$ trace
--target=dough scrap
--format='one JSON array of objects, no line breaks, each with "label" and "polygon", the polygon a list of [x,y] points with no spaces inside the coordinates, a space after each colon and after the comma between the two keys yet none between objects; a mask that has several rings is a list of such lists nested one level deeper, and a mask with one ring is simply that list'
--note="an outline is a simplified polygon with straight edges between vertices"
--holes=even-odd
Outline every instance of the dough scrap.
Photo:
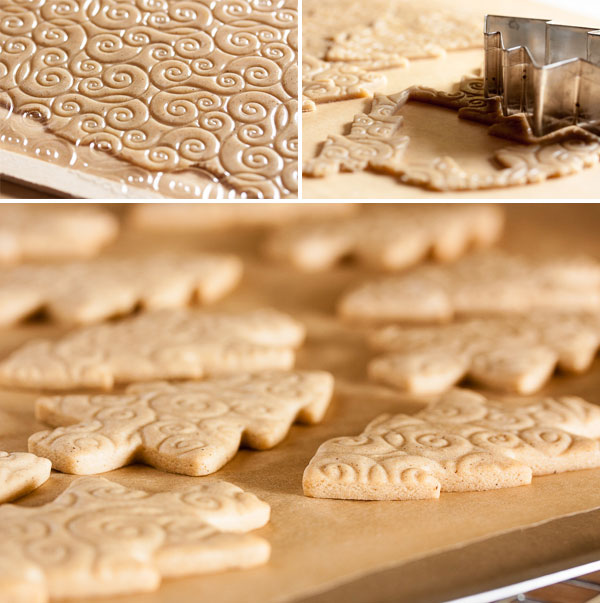
[{"label": "dough scrap", "polygon": [[[401,183],[441,192],[490,189],[539,183],[551,178],[575,174],[598,163],[600,159],[600,137],[576,126],[569,127],[540,138],[534,136],[525,115],[521,114],[505,117],[502,113],[498,98],[486,98],[483,94],[483,79],[470,76],[464,78],[456,91],[443,92],[424,87],[414,86],[394,95],[375,95],[368,113],[355,114],[349,135],[330,135],[323,143],[317,156],[305,162],[302,173],[312,177],[324,177],[341,172],[353,172],[368,170],[397,177]],[[497,150],[489,160],[500,168],[489,172],[466,171],[452,156],[436,156],[424,161],[410,161],[406,154],[411,141],[403,132],[404,119],[400,112],[407,102],[420,102],[457,110],[459,118],[474,121],[488,126],[490,134],[520,143]]]}]

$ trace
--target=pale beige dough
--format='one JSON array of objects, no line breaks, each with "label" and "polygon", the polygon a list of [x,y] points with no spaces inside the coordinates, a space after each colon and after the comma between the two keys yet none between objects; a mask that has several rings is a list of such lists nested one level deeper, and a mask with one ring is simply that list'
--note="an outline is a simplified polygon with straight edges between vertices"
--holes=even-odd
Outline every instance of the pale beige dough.
[{"label": "pale beige dough", "polygon": [[[440,192],[491,189],[539,183],[552,178],[575,174],[598,163],[600,155],[600,137],[576,126],[565,128],[541,138],[535,137],[524,114],[518,114],[507,117],[503,116],[499,97],[484,97],[482,78],[467,75],[450,93],[414,85],[396,94],[375,96],[368,112],[355,115],[348,134],[330,134],[320,147],[317,155],[304,163],[303,174],[316,178],[325,178],[340,172],[370,171],[395,176],[400,183]],[[410,138],[405,133],[405,121],[402,110],[408,102],[419,102],[456,110],[459,118],[474,121],[489,127],[488,133],[520,144],[497,149],[490,158],[493,169],[479,173],[465,169],[450,155],[435,155],[417,160],[410,159]]]},{"label": "pale beige dough", "polygon": [[243,266],[237,257],[223,254],[163,253],[123,258],[106,258],[85,262],[43,265],[24,265],[0,272],[0,325],[9,325],[43,308],[53,320],[68,324],[82,324],[96,322],[118,314],[130,313],[140,304],[146,311],[185,306],[195,299],[204,304],[213,303],[228,293],[240,282]]},{"label": "pale beige dough", "polygon": [[53,461],[54,468],[63,472],[82,475],[100,473],[135,462],[143,462],[162,470],[194,476],[212,474],[233,458],[241,444],[261,451],[271,448],[283,440],[294,420],[311,425],[320,422],[329,404],[333,390],[333,378],[329,373],[315,372],[264,372],[253,375],[243,374],[198,383],[186,382],[177,384],[153,383],[130,386],[122,395],[77,395],[40,398],[36,403],[36,418],[57,428],[37,433],[29,437],[29,450]]},{"label": "pale beige dough", "polygon": [[26,261],[52,260],[70,258],[85,258],[93,256],[116,238],[119,228],[118,220],[109,212],[99,208],[67,207],[56,207],[22,204],[5,204],[0,206],[0,264],[5,263],[9,264]]},{"label": "pale beige dough", "polygon": [[370,361],[368,371],[370,378],[416,394],[439,394],[467,377],[487,387],[522,394],[531,394],[544,386],[558,367],[564,372],[583,373],[589,369],[600,347],[600,314],[586,315],[536,312],[532,315],[463,320],[446,325],[413,327],[389,326],[373,332],[369,339],[374,349],[386,352]]},{"label": "pale beige dough", "polygon": [[398,270],[418,263],[430,255],[442,262],[455,260],[472,247],[486,247],[496,242],[502,233],[503,213],[499,207],[486,205],[420,206],[403,205],[392,209],[385,208],[363,213],[344,219],[293,224],[282,228],[272,234],[265,244],[265,251],[270,257],[290,264],[296,268],[307,271],[316,271],[330,268],[343,259],[351,256],[372,267],[387,270]]},{"label": "pale beige dough", "polygon": [[458,316],[520,314],[542,310],[551,310],[557,312],[600,312],[600,264],[591,258],[581,257],[564,257],[532,259],[490,250],[470,255],[453,264],[443,266],[423,265],[403,274],[365,283],[350,290],[339,300],[338,313],[346,319],[383,322],[447,322]]},{"label": "pale beige dough", "polygon": [[74,147],[90,147],[120,158],[144,173],[175,173],[187,170],[210,178],[207,186],[218,183],[236,191],[238,198],[283,198],[297,195],[298,31],[298,8],[296,0],[242,3],[128,0],[96,0],[92,2],[21,2],[17,0],[4,0],[0,6],[0,50],[4,58],[0,68],[0,90],[16,112],[42,124]]},{"label": "pale beige dough", "polygon": [[0,380],[3,384],[29,388],[72,389],[85,387],[111,389],[115,384],[160,379],[198,379],[207,376],[272,369],[290,370],[295,360],[295,349],[303,342],[305,327],[290,316],[271,309],[263,309],[238,313],[213,313],[189,310],[166,310],[146,313],[114,323],[101,324],[77,329],[55,341],[45,340],[30,341],[0,362]]},{"label": "pale beige dough", "polygon": [[471,391],[457,389],[446,394],[438,401],[415,415],[382,415],[371,422],[361,434],[355,437],[338,437],[322,444],[304,472],[303,483],[305,495],[314,497],[368,500],[401,500],[438,498],[441,492],[480,491],[529,484],[533,476],[596,467],[600,466],[600,408],[577,397],[548,398],[508,403],[493,400]]},{"label": "pale beige dough", "polygon": [[50,475],[51,463],[47,458],[41,458],[30,453],[16,452],[9,453],[0,451],[0,503],[7,502],[23,496],[37,488],[47,481]]},{"label": "pale beige dough", "polygon": [[447,50],[452,50],[483,46],[483,23],[478,16],[454,7],[450,10],[441,3],[416,4],[404,1],[382,0],[360,3],[344,0],[306,0],[303,5],[303,111],[314,111],[318,103],[370,96],[385,86],[387,80],[384,73],[369,73],[369,70],[382,70],[392,67],[407,67],[410,59],[443,56]]},{"label": "pale beige dough", "polygon": [[14,603],[46,603],[51,600],[68,599],[80,600],[87,597],[130,594],[157,590],[163,577],[173,578],[233,569],[245,569],[266,563],[270,555],[270,544],[261,537],[246,533],[263,526],[269,521],[270,506],[252,494],[224,481],[205,482],[177,491],[152,494],[128,488],[103,478],[86,478],[75,480],[54,501],[38,507],[1,506],[0,516],[4,537],[0,545],[0,591],[4,600]]}]

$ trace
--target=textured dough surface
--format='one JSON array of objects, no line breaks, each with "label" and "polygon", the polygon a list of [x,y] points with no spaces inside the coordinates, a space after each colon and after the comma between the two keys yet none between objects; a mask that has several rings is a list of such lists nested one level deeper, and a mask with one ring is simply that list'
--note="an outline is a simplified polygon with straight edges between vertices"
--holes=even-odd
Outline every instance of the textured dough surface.
[{"label": "textured dough surface", "polygon": [[4,92],[17,113],[45,123],[47,128],[77,146],[90,146],[110,153],[139,168],[155,172],[197,170],[249,197],[278,198],[297,194],[297,21],[297,1],[291,0],[264,3],[257,0],[150,1],[146,0],[85,0],[62,3],[51,0],[39,0],[27,4],[14,0],[5,0],[0,8],[0,48],[5,50],[0,77],[0,92]]}]

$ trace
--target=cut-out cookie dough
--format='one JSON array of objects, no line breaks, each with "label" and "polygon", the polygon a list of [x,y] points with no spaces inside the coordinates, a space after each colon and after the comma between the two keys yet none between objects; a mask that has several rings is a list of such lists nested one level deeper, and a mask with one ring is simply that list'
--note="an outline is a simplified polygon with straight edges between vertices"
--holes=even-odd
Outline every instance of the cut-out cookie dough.
[{"label": "cut-out cookie dough", "polygon": [[415,415],[383,415],[372,421],[360,436],[334,438],[322,444],[306,469],[303,480],[305,494],[312,497],[369,500],[401,500],[439,498],[440,492],[479,491],[529,484],[535,476],[600,466],[600,408],[577,397],[548,398],[520,403],[498,402],[467,390],[453,390],[432,405]]},{"label": "cut-out cookie dough", "polygon": [[148,313],[114,323],[97,325],[78,329],[54,341],[40,340],[27,343],[0,362],[0,383],[29,388],[70,389],[82,387],[111,389],[115,384],[160,379],[194,379],[243,371],[252,372],[271,369],[288,370],[294,365],[296,348],[302,343],[305,333],[303,325],[287,315],[271,309],[263,309],[234,314],[212,313],[188,310],[166,310]]},{"label": "cut-out cookie dough", "polygon": [[4,537],[0,545],[0,588],[12,603],[45,603],[49,601],[126,594],[157,590],[162,578],[180,577],[234,569],[245,569],[266,563],[270,555],[270,545],[265,539],[246,532],[262,527],[269,521],[270,506],[255,496],[227,482],[217,481],[199,484],[177,492],[149,493],[128,488],[103,478],[84,477],[74,481],[54,501],[39,507],[1,506],[0,514]]},{"label": "cut-out cookie dough", "polygon": [[367,4],[337,0],[307,0],[303,5],[303,111],[315,110],[317,103],[370,96],[386,84],[385,76],[367,71],[397,67],[407,67],[409,59],[442,56],[448,50],[477,47],[482,46],[483,39],[481,18],[454,8],[451,12],[441,4],[415,5],[411,3],[386,0],[373,0]]},{"label": "cut-out cookie dough", "polygon": [[302,111],[315,111],[317,103],[366,97],[372,97],[375,90],[382,88],[387,82],[385,75],[366,71],[359,66],[338,62],[327,62],[305,54],[303,58],[302,69],[302,82],[303,88]]},{"label": "cut-out cookie dough", "polygon": [[457,316],[520,314],[542,310],[561,312],[600,312],[600,263],[585,257],[558,257],[554,259],[530,259],[497,251],[487,250],[465,257],[454,264],[445,266],[427,265],[416,267],[407,273],[360,285],[345,294],[338,305],[339,315],[349,319],[379,322],[412,322],[427,321],[446,322]]},{"label": "cut-out cookie dough", "polygon": [[273,3],[239,0],[235,2],[176,2],[136,0],[24,4],[16,0],[7,0],[0,6],[0,49],[5,60],[0,64],[0,92],[4,91],[17,112],[45,124],[48,130],[78,146],[94,146],[144,170],[163,173],[190,170],[210,175],[223,184],[251,197],[277,198],[297,194],[297,1],[283,0]]},{"label": "cut-out cookie dough", "polygon": [[327,60],[351,62],[367,69],[382,69],[407,66],[410,59],[444,56],[447,50],[455,50],[482,47],[483,41],[481,17],[452,9],[431,8],[415,3],[403,5],[398,14],[386,19],[378,19],[370,25],[335,35],[326,55]]},{"label": "cut-out cookie dough", "polygon": [[202,303],[211,303],[223,297],[237,285],[241,277],[242,263],[237,257],[217,254],[183,254],[171,253],[121,259],[111,258],[61,264],[20,266],[0,272],[0,325],[12,324],[44,307],[52,319],[65,323],[81,324],[94,322],[116,315],[130,312],[139,305],[151,310],[185,306],[195,297]]},{"label": "cut-out cookie dough", "polygon": [[371,334],[370,343],[375,349],[391,352],[373,359],[368,365],[370,379],[383,382],[416,394],[438,394],[448,389],[466,377],[492,388],[523,394],[529,394],[539,390],[550,378],[557,367],[566,372],[582,373],[589,368],[600,346],[600,316],[570,315],[537,312],[526,316],[465,320],[447,325],[415,327],[388,326]]},{"label": "cut-out cookie dough", "polygon": [[0,264],[8,264],[22,261],[49,260],[72,258],[87,258],[95,255],[104,247],[116,238],[118,231],[118,221],[111,213],[98,208],[42,207],[34,205],[21,204],[19,205],[8,204],[0,206]]},{"label": "cut-out cookie dough", "polygon": [[301,270],[316,271],[329,268],[350,255],[378,269],[397,270],[418,263],[430,254],[438,261],[452,261],[463,255],[471,246],[484,247],[494,244],[501,234],[503,225],[503,213],[498,207],[486,205],[425,206],[421,205],[378,210],[343,219],[289,225],[275,232],[267,241],[265,251],[272,258],[286,262]]},{"label": "cut-out cookie dough", "polygon": [[[367,169],[396,176],[400,182],[436,191],[453,191],[498,188],[536,183],[552,178],[575,174],[598,163],[600,155],[600,138],[574,125],[541,138],[535,138],[524,115],[503,117],[498,98],[485,98],[481,78],[468,77],[463,80],[457,91],[449,93],[421,87],[413,87],[394,95],[375,95],[369,113],[356,115],[349,135],[329,135],[316,158],[306,161],[303,171],[307,176],[324,177],[341,171],[354,172]],[[403,116],[399,113],[408,101],[422,102],[457,110],[459,117],[488,125],[490,134],[522,143],[499,149],[490,159],[500,167],[481,173],[465,171],[451,156],[435,157],[427,162],[412,162],[405,158],[410,141],[403,133]]]},{"label": "cut-out cookie dough", "polygon": [[[23,496],[36,489],[48,480],[51,470],[51,462],[46,458],[41,458],[30,453],[14,452],[10,453],[0,451],[0,503],[4,503]],[[0,586],[2,581],[0,576]]]},{"label": "cut-out cookie dough", "polygon": [[334,218],[343,217],[359,211],[359,204],[345,203],[271,203],[267,204],[255,203],[250,204],[218,203],[179,204],[175,203],[161,204],[134,204],[129,213],[129,222],[136,228],[147,230],[193,231],[216,230],[245,227],[271,227],[295,221],[319,218]]},{"label": "cut-out cookie dough", "polygon": [[54,468],[63,472],[83,475],[106,472],[137,461],[165,471],[193,476],[205,475],[215,472],[234,457],[241,444],[260,450],[272,448],[284,439],[295,420],[311,425],[320,422],[329,404],[333,390],[333,376],[323,372],[268,372],[251,375],[245,374],[197,383],[154,383],[132,386],[119,395],[77,395],[40,398],[36,403],[36,418],[58,428],[51,431],[38,432],[29,438],[29,450],[52,460]]}]

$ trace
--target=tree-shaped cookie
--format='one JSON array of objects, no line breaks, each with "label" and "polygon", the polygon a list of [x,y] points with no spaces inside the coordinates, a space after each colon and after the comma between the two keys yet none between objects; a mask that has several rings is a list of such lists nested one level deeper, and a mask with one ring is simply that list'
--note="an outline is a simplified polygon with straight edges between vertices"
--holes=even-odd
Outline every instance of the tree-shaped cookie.
[{"label": "tree-shaped cookie", "polygon": [[[266,245],[266,252],[273,258],[287,262],[302,270],[315,271],[330,268],[349,255],[379,269],[396,270],[418,263],[431,253],[440,261],[453,260],[462,255],[471,246],[487,246],[495,242],[501,233],[503,224],[503,214],[497,207],[482,205],[458,206],[411,206],[362,212],[356,216],[338,220],[311,222],[287,226],[274,233]],[[356,135],[360,136],[361,125],[356,127]]]},{"label": "tree-shaped cookie", "polygon": [[227,482],[204,482],[181,491],[152,494],[126,488],[105,478],[78,478],[52,502],[39,507],[28,508],[10,505],[0,506],[0,522],[3,537],[0,542],[0,593],[13,603],[42,603],[56,599],[79,599],[91,596],[106,596],[156,590],[163,577],[178,577],[237,568],[247,568],[265,563],[271,554],[268,541],[246,532],[263,526],[269,521],[270,507],[256,497]]},{"label": "tree-shaped cookie", "polygon": [[42,265],[24,265],[0,272],[0,324],[10,324],[43,308],[55,320],[65,323],[89,323],[105,319],[114,315],[131,312],[139,305],[148,310],[152,310],[185,306],[194,298],[203,303],[214,302],[233,289],[241,278],[242,262],[234,256],[212,254],[165,253],[137,257],[96,259],[92,261]]},{"label": "tree-shaped cookie", "polygon": [[75,330],[55,341],[45,340],[28,342],[0,363],[0,382],[7,385],[35,388],[68,389],[81,387],[112,388],[114,384],[159,379],[195,379],[206,376],[236,372],[292,368],[295,358],[294,349],[300,345],[304,337],[304,327],[290,316],[271,309],[254,310],[235,314],[201,312],[181,309],[151,312],[113,323],[95,325]]},{"label": "tree-shaped cookie", "polygon": [[531,483],[532,476],[600,466],[600,407],[575,397],[551,398],[515,403],[493,401],[468,390],[452,390],[436,403],[413,416],[403,415],[385,415],[375,418],[359,436],[335,438],[322,444],[306,469],[303,480],[305,494],[314,497],[372,500],[399,500],[437,498],[441,492],[474,491],[516,486]]},{"label": "tree-shaped cookie", "polygon": [[573,315],[542,312],[531,315],[464,320],[446,325],[414,327],[389,326],[375,331],[370,337],[372,347],[388,352],[375,358],[369,363],[368,372],[371,378],[417,394],[434,394],[443,392],[466,377],[492,388],[524,394],[532,393],[540,389],[548,380],[557,367],[566,372],[582,373],[589,368],[600,346],[600,315]]},{"label": "tree-shaped cookie", "polygon": [[202,382],[138,384],[117,395],[76,395],[39,398],[36,403],[36,418],[58,428],[37,433],[29,437],[29,450],[52,460],[55,469],[73,474],[94,474],[112,470],[138,460],[162,470],[194,476],[212,474],[233,458],[241,444],[260,450],[271,448],[283,440],[295,420],[309,424],[319,423],[329,404],[333,389],[333,377],[325,372],[265,372],[256,374],[243,374]]},{"label": "tree-shaped cookie", "polygon": [[600,263],[584,257],[568,257],[534,260],[497,251],[488,251],[474,254],[448,266],[427,265],[415,268],[407,273],[360,285],[345,294],[338,305],[339,314],[344,318],[363,321],[390,322],[448,321],[457,316],[470,316],[486,314],[507,314],[524,313],[542,310],[600,312]]},{"label": "tree-shaped cookie", "polygon": [[0,451],[0,504],[23,496],[42,485],[50,477],[51,463],[47,458],[40,458],[30,453],[14,452],[10,453]]},{"label": "tree-shaped cookie", "polygon": [[9,204],[0,206],[0,264],[31,260],[39,260],[92,257],[117,236],[119,224],[116,218],[108,212],[98,208],[44,206],[23,204]]}]

